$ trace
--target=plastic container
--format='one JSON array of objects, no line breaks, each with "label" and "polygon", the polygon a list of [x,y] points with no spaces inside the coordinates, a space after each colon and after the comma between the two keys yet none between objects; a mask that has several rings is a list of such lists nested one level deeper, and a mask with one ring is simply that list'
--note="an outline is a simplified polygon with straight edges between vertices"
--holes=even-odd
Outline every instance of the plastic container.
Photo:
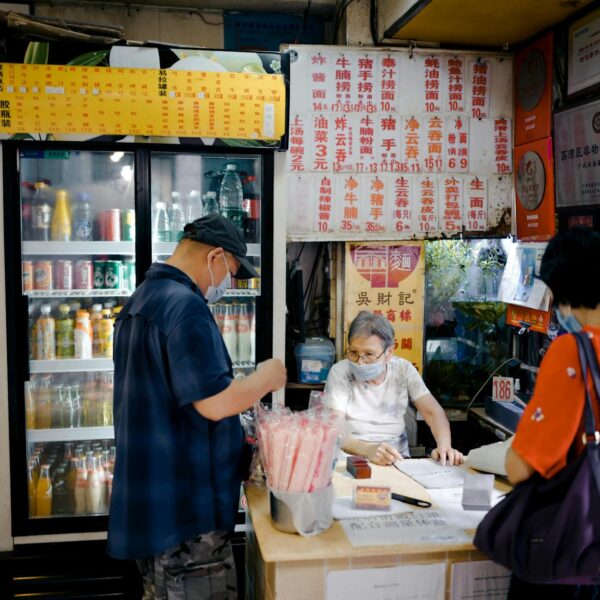
[{"label": "plastic container", "polygon": [[305,342],[297,344],[294,349],[295,353],[299,383],[325,383],[328,373],[335,359],[335,349],[333,343],[327,338],[321,337],[306,338]]}]

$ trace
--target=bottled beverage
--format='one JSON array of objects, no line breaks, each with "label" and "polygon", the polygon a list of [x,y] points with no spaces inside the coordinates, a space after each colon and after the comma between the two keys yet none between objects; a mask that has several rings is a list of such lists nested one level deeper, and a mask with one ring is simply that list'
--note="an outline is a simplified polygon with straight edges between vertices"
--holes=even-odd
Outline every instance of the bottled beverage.
[{"label": "bottled beverage", "polygon": [[121,284],[122,288],[127,290],[131,292],[135,291],[136,283],[136,266],[135,259],[130,258],[126,258],[123,260],[122,271],[122,280]]},{"label": "bottled beverage", "polygon": [[206,216],[212,213],[220,213],[219,203],[217,197],[217,193],[213,191],[209,191],[203,196],[202,201],[202,216]]},{"label": "bottled beverage", "polygon": [[67,475],[64,467],[60,467],[55,470],[52,480],[52,514],[57,515],[62,515],[69,514],[69,492],[67,482]]},{"label": "bottled beverage", "polygon": [[85,458],[79,458],[77,461],[77,475],[75,483],[75,490],[74,494],[75,506],[75,514],[85,514],[86,510],[87,482],[88,473],[85,462]]},{"label": "bottled beverage", "polygon": [[136,241],[135,216],[135,210],[131,209],[126,209],[121,211],[121,241]]},{"label": "bottled beverage", "polygon": [[86,456],[87,468],[87,483],[85,497],[85,502],[86,512],[90,514],[96,514],[100,512],[100,503],[101,495],[100,482],[97,467],[97,458],[93,456]]},{"label": "bottled beverage", "polygon": [[92,358],[92,333],[90,320],[88,311],[83,310],[78,310],[76,314],[76,319],[74,337],[74,342],[75,348],[74,350],[75,358],[80,359],[88,359]]},{"label": "bottled beverage", "polygon": [[31,303],[28,308],[29,334],[30,343],[29,344],[29,357],[33,360],[37,359],[37,321],[34,317],[34,307]]},{"label": "bottled beverage", "polygon": [[74,322],[70,315],[69,304],[59,304],[59,316],[56,322],[56,354],[57,358],[74,358]]},{"label": "bottled beverage", "polygon": [[55,321],[51,314],[51,305],[42,305],[40,316],[37,321],[37,359],[42,360],[55,359],[56,356],[55,351],[56,336],[55,335]]},{"label": "bottled beverage", "polygon": [[35,186],[29,182],[25,181],[21,183],[21,202],[22,224],[22,240],[32,240],[33,209],[33,200],[35,193]]},{"label": "bottled beverage", "polygon": [[66,401],[65,394],[65,386],[61,384],[54,387],[54,394],[52,399],[51,412],[51,424],[52,428],[62,428],[66,426],[63,421],[64,417],[64,405]]},{"label": "bottled beverage", "polygon": [[35,381],[33,380],[25,383],[24,393],[25,395],[25,405],[26,427],[27,430],[31,430],[36,428],[36,411],[35,400],[36,398]]},{"label": "bottled beverage", "polygon": [[83,427],[90,427],[98,425],[96,418],[96,402],[97,394],[96,377],[95,373],[87,373],[82,392],[82,416],[81,418]]},{"label": "bottled beverage", "polygon": [[92,354],[94,358],[98,358],[102,356],[100,349],[99,323],[102,318],[102,304],[92,304],[92,310],[90,318],[91,322],[92,330]]},{"label": "bottled beverage", "polygon": [[222,336],[230,356],[232,362],[238,362],[237,349],[237,335],[235,319],[234,308],[232,304],[226,303],[224,306],[224,314]]},{"label": "bottled beverage", "polygon": [[102,317],[98,324],[98,330],[99,344],[98,349],[101,357],[108,358],[113,358],[113,343],[114,323],[112,314],[110,309],[104,309],[101,311]]},{"label": "bottled beverage", "polygon": [[171,242],[179,242],[183,234],[183,230],[186,224],[185,217],[181,204],[179,201],[179,195],[176,191],[171,194],[173,198],[169,216],[169,220],[170,234],[169,238]]},{"label": "bottled beverage", "polygon": [[39,382],[37,388],[35,414],[36,429],[47,429],[51,428],[52,422],[52,402],[54,394],[54,389],[51,376],[44,376]]},{"label": "bottled beverage", "polygon": [[84,192],[79,194],[77,203],[73,211],[73,239],[77,241],[91,241],[93,238],[93,221],[89,194]]},{"label": "bottled beverage", "polygon": [[254,362],[256,361],[255,345],[256,337],[256,333],[255,310],[249,311],[250,329],[250,351],[251,361]]},{"label": "bottled beverage", "polygon": [[34,290],[34,273],[33,262],[29,260],[23,260],[22,263],[22,288],[23,292],[30,291]]},{"label": "bottled beverage", "polygon": [[97,467],[97,471],[100,491],[99,498],[98,508],[98,512],[103,514],[107,512],[108,505],[107,504],[107,481],[106,474],[102,460],[102,455],[99,451],[95,456]]},{"label": "bottled beverage", "polygon": [[104,372],[99,386],[98,397],[98,406],[100,410],[98,421],[98,425],[103,426],[113,426],[113,372]]},{"label": "bottled beverage", "polygon": [[32,218],[31,229],[32,239],[38,241],[50,241],[50,228],[52,216],[52,207],[49,199],[47,186],[45,182],[35,182],[35,192],[32,205]]},{"label": "bottled beverage", "polygon": [[52,484],[50,476],[50,464],[45,464],[41,466],[41,471],[36,489],[36,516],[48,516],[52,514],[52,496],[53,492],[52,488]]},{"label": "bottled beverage", "polygon": [[253,360],[250,336],[250,322],[247,305],[244,303],[240,305],[239,314],[237,322],[238,352],[238,360],[242,362],[250,362]]},{"label": "bottled beverage", "polygon": [[51,221],[51,239],[54,241],[70,241],[72,234],[72,226],[70,204],[66,190],[57,190],[55,206]]},{"label": "bottled beverage", "polygon": [[203,216],[203,208],[200,193],[199,191],[194,189],[190,191],[187,199],[187,203],[185,207],[185,217],[187,224]]},{"label": "bottled beverage", "polygon": [[170,230],[169,217],[167,211],[166,204],[163,202],[157,202],[155,205],[155,209],[153,225],[153,241],[158,242],[166,242],[170,241]]},{"label": "bottled beverage", "polygon": [[69,496],[69,513],[75,513],[75,490],[78,470],[77,465],[78,460],[76,456],[70,457],[70,465],[69,470],[67,476],[67,485]]},{"label": "bottled beverage", "polygon": [[73,385],[70,390],[72,410],[72,427],[77,428],[82,427],[82,412],[81,385]]},{"label": "bottled beverage", "polygon": [[28,465],[27,483],[28,487],[28,513],[30,517],[36,515],[36,484],[34,470],[35,472],[35,463],[29,460]]},{"label": "bottled beverage", "polygon": [[243,225],[243,193],[241,181],[235,163],[227,163],[225,167],[225,172],[221,181],[219,197],[221,213],[235,224],[238,228],[242,229]]},{"label": "bottled beverage", "polygon": [[76,415],[75,417],[76,406],[74,400],[73,386],[64,386],[62,408],[62,427],[69,428],[76,427],[75,421]]}]

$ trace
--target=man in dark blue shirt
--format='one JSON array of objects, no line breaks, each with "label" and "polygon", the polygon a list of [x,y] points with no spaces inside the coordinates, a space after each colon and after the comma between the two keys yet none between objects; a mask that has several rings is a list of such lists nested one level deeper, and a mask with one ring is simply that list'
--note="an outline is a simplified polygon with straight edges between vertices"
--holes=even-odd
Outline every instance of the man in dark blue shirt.
[{"label": "man in dark blue shirt", "polygon": [[207,303],[217,301],[228,286],[231,275],[243,279],[259,276],[246,257],[246,245],[241,231],[221,215],[213,214],[186,225],[182,240],[165,264],[153,263],[144,280],[120,312],[115,327],[114,361],[115,365],[114,398],[115,433],[117,450],[109,518],[108,553],[117,558],[137,559],[144,578],[145,598],[203,598],[236,598],[235,573],[229,537],[234,528],[241,480],[240,458],[243,435],[238,415],[269,393],[285,385],[285,366],[277,359],[266,360],[247,378],[234,380],[231,360]]}]

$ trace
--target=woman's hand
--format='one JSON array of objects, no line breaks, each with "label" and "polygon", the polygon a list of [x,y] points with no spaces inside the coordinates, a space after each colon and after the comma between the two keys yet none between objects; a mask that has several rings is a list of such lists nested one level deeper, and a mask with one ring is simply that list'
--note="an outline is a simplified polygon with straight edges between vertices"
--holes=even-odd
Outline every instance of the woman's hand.
[{"label": "woman's hand", "polygon": [[374,443],[369,445],[367,456],[368,460],[377,465],[387,466],[393,464],[394,461],[403,459],[402,458],[401,454],[392,446],[386,443]]},{"label": "woman's hand", "polygon": [[462,453],[450,447],[438,447],[431,452],[431,458],[439,462],[443,465],[458,465],[464,463],[464,457]]}]

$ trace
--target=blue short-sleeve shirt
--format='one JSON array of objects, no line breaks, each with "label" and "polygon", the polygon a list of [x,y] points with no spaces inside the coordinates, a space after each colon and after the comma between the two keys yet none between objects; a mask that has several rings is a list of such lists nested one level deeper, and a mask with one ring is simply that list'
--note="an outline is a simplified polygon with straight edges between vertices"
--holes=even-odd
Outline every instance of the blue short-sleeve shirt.
[{"label": "blue short-sleeve shirt", "polygon": [[216,422],[203,418],[193,406],[193,402],[218,394],[227,388],[233,380],[231,361],[215,321],[201,292],[188,276],[178,269],[167,264],[152,264],[143,282],[124,306],[115,324],[114,363],[114,418],[117,450],[109,518],[108,553],[117,558],[141,558],[153,556],[201,533],[216,530],[233,530],[238,505],[241,477],[239,465],[243,437],[239,417],[233,416]]}]

